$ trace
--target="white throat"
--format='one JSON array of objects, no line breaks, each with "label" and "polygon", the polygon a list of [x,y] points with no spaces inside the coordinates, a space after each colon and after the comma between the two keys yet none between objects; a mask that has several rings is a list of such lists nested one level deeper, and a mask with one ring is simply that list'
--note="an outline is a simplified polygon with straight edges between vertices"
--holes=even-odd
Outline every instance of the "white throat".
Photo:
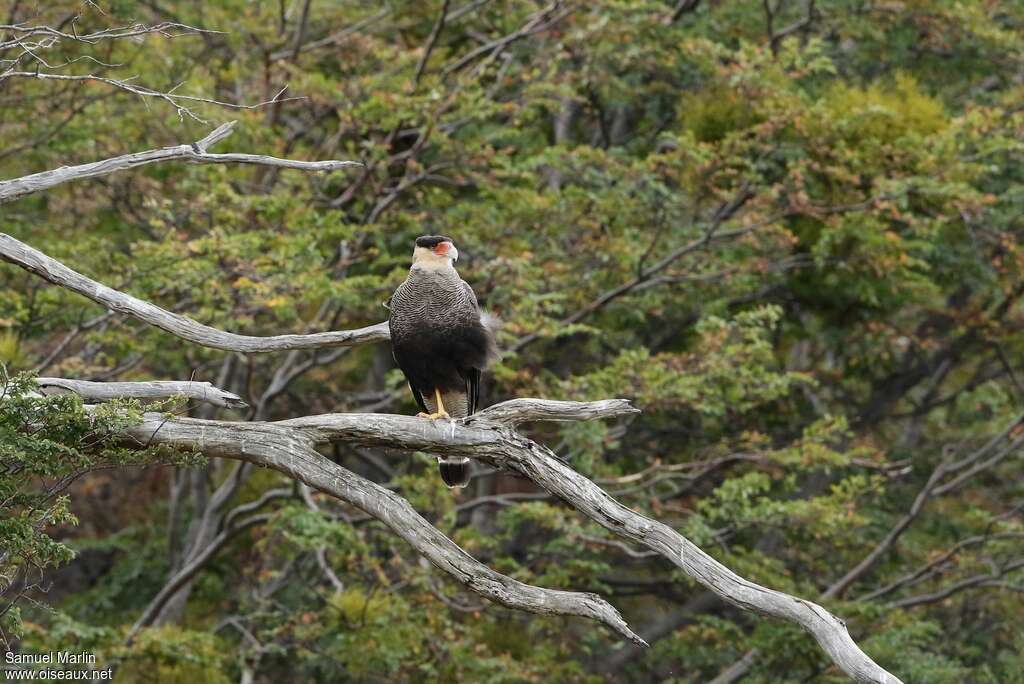
[{"label": "white throat", "polygon": [[422,262],[414,263],[410,269],[423,272],[456,272],[454,266],[450,262],[444,263],[426,263]]},{"label": "white throat", "polygon": [[427,271],[438,271],[446,269],[450,269],[454,272],[454,265],[451,253],[455,248],[450,249],[449,254],[443,255],[439,255],[427,248],[417,247],[414,251],[412,268]]}]

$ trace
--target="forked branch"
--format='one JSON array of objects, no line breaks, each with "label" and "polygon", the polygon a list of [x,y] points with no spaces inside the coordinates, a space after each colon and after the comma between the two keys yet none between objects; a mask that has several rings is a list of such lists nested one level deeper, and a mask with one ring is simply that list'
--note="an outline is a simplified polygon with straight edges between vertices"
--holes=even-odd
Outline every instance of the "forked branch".
[{"label": "forked branch", "polygon": [[362,166],[361,162],[336,160],[320,161],[305,161],[284,159],[262,155],[236,153],[216,154],[207,152],[207,148],[229,136],[236,122],[229,122],[220,126],[204,138],[196,142],[123,155],[95,162],[55,169],[0,182],[0,203],[8,202],[55,186],[70,181],[99,176],[160,162],[173,161],[184,161],[203,164],[250,164],[308,171],[330,171],[346,168]]},{"label": "forked branch", "polygon": [[[627,401],[570,402],[524,399],[498,404],[462,421],[432,421],[414,417],[383,414],[329,414],[272,422],[236,422],[178,418],[148,413],[143,422],[126,433],[141,444],[166,444],[272,468],[348,503],[383,522],[438,567],[475,592],[503,605],[536,613],[583,616],[602,622],[637,645],[645,643],[626,626],[618,612],[597,595],[543,589],[520,583],[479,563],[426,521],[403,498],[351,472],[318,454],[315,445],[336,442],[467,457],[524,476],[620,537],[662,555],[721,598],[740,608],[791,621],[809,631],[839,668],[858,683],[897,684],[901,681],[871,660],[850,637],[844,622],[816,603],[763,587],[740,577],[670,527],[623,506],[593,482],[559,460],[549,449],[519,434],[509,426],[535,420],[582,420],[635,413]],[[357,331],[256,338],[225,333],[98,284],[9,236],[0,234],[0,256],[54,283],[80,293],[112,309],[127,313],[190,341],[223,349],[258,351],[349,345],[387,337],[386,323]]]},{"label": "forked branch", "polygon": [[73,270],[56,260],[6,234],[0,233],[0,258],[39,276],[50,282],[82,295],[113,311],[131,316],[195,344],[227,351],[248,352],[261,352],[353,346],[390,339],[386,322],[353,330],[324,332],[300,335],[294,334],[263,337],[235,334],[214,328],[103,285]]},{"label": "forked branch", "polygon": [[81,380],[47,377],[40,377],[35,380],[41,394],[47,395],[65,392],[73,392],[88,401],[108,401],[120,398],[130,398],[152,400],[167,399],[180,396],[215,406],[227,408],[245,408],[248,404],[235,394],[218,388],[208,382],[188,381],[107,382],[94,382]]},{"label": "forked branch", "polygon": [[852,640],[843,621],[815,603],[763,587],[738,576],[673,529],[623,506],[591,481],[563,463],[546,448],[511,430],[508,425],[532,420],[606,417],[627,413],[628,403],[622,400],[579,403],[527,399],[498,404],[467,420],[450,422],[387,414],[327,414],[267,423],[243,423],[162,417],[153,413],[129,434],[144,443],[162,443],[198,449],[212,456],[239,459],[275,469],[349,503],[384,522],[435,564],[471,589],[499,603],[533,612],[580,615],[600,620],[636,643],[639,638],[618,622],[618,615],[595,597],[536,594],[537,588],[525,589],[465,556],[453,543],[420,518],[404,499],[342,468],[315,452],[314,445],[335,442],[464,456],[525,476],[620,537],[644,546],[665,557],[723,599],[743,609],[791,621],[809,631],[838,666],[857,683],[896,684],[901,681],[876,664]]},{"label": "forked branch", "polygon": [[[167,417],[159,414],[147,414],[144,422],[128,433],[141,444],[165,444],[187,449],[197,449],[210,456],[240,460],[273,469],[348,503],[382,522],[437,567],[474,592],[501,605],[538,614],[577,616],[599,621],[638,646],[647,644],[630,630],[615,608],[595,594],[546,589],[523,583],[497,572],[476,560],[416,512],[404,498],[334,463],[315,451],[318,431],[290,426],[288,422],[268,423],[248,423]],[[406,428],[430,423],[423,419],[398,416],[370,416],[378,424],[380,418],[396,420]],[[356,414],[344,418],[360,418]],[[158,610],[151,607],[147,614]]]}]

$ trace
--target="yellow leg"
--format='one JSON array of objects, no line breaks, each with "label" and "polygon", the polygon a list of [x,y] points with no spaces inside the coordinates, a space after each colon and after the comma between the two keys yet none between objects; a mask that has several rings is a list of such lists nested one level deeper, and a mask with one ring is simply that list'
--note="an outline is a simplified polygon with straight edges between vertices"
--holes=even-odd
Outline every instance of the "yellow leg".
[{"label": "yellow leg", "polygon": [[441,418],[450,419],[450,415],[446,411],[438,388],[435,388],[436,412],[432,414],[418,413],[417,416],[427,418],[433,420],[439,419]]}]

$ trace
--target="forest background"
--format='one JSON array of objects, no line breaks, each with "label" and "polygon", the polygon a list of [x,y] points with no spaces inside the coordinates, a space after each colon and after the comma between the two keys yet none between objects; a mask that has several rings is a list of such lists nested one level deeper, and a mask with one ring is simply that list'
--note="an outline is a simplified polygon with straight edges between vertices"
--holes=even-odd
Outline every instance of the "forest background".
[{"label": "forest background", "polygon": [[[587,400],[626,396],[643,412],[606,421],[526,426],[525,430],[629,507],[665,522],[746,578],[826,605],[874,660],[907,682],[1024,682],[1023,415],[1024,2],[727,0],[275,2],[149,0],[46,3],[6,0],[0,17],[0,180],[201,139],[221,122],[239,122],[219,149],[307,160],[357,160],[365,166],[320,173],[260,166],[166,163],[61,185],[2,205],[1,230],[104,284],[221,329],[257,336],[353,329],[386,319],[382,304],[405,275],[416,235],[449,234],[460,249],[459,271],[500,319],[502,358],[485,380],[484,406],[514,397]],[[632,646],[591,621],[518,612],[488,603],[446,578],[376,520],[276,473],[191,454],[128,450],[111,437],[125,418],[115,411],[89,417],[73,395],[33,397],[31,374],[101,381],[198,380],[240,395],[248,409],[163,403],[161,410],[207,418],[273,420],[333,412],[416,412],[387,344],[249,355],[191,345],[5,264],[0,269],[0,357],[6,401],[0,402],[2,632],[9,649],[91,651],[125,682],[435,681],[840,682],[848,679],[799,626],[754,615],[725,602],[657,555],[621,541],[527,480],[483,466],[464,492],[444,489],[429,455],[339,444],[323,454],[396,492],[477,559],[525,583],[604,595],[652,648]],[[153,599],[190,562],[195,570],[137,630]],[[161,25],[161,30],[83,40],[96,32]],[[239,530],[230,523],[255,510],[261,515]]]}]

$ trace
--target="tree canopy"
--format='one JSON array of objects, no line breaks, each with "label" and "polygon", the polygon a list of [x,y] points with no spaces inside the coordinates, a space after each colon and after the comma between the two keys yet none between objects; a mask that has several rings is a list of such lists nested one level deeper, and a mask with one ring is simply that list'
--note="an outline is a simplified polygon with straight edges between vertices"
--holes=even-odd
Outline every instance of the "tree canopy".
[{"label": "tree canopy", "polygon": [[[0,180],[199,140],[229,119],[239,122],[218,150],[294,159],[362,162],[317,174],[265,165],[164,162],[55,186],[2,204],[3,231],[101,283],[223,331],[262,336],[359,329],[387,319],[382,303],[403,279],[417,235],[452,235],[460,251],[459,272],[500,320],[501,358],[484,382],[484,406],[519,396],[584,401],[626,396],[642,412],[605,421],[530,424],[521,429],[633,510],[665,523],[745,578],[828,607],[874,661],[906,682],[1024,682],[1024,477],[1024,379],[1024,221],[1024,5],[1018,2],[927,0],[717,0],[285,2],[8,2],[0,23]],[[526,585],[603,595],[652,648],[642,649],[592,621],[524,613],[488,603],[447,579],[376,519],[276,472],[155,443],[129,449],[117,435],[149,412],[264,422],[325,413],[416,413],[387,343],[249,354],[194,345],[8,265],[0,266],[0,602],[2,638],[21,651],[92,650],[126,682],[432,681],[839,682],[848,678],[800,627],[731,606],[659,555],[619,539],[528,480],[482,464],[464,493],[445,489],[428,454],[340,444],[320,449],[331,461],[396,493],[476,559]],[[108,382],[197,379],[243,397],[248,408],[122,399],[92,411],[75,394],[38,395],[36,375]],[[132,629],[165,584],[199,557],[199,567],[140,629]]]}]

